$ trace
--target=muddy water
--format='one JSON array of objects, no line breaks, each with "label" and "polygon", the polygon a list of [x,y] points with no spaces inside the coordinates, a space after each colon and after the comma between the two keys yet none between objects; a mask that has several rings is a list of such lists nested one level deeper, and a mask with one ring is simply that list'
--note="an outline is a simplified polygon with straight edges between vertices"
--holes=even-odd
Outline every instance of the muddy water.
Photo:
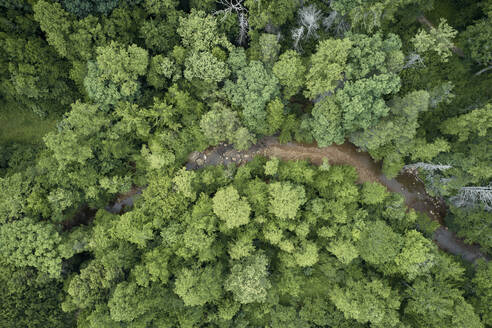
[{"label": "muddy water", "polygon": [[106,210],[111,213],[116,214],[122,213],[124,210],[132,207],[134,202],[135,197],[136,197],[142,193],[142,188],[135,187],[137,188],[133,188],[127,193],[119,195],[118,199],[112,204],[105,207]]},{"label": "muddy water", "polygon": [[268,137],[261,140],[251,148],[245,151],[238,151],[233,149],[232,145],[222,144],[208,149],[203,153],[195,152],[190,155],[186,167],[190,170],[199,168],[209,165],[216,165],[220,164],[227,165],[231,163],[240,164],[250,161],[257,155],[262,155],[268,157],[275,157],[285,160],[309,160],[312,164],[320,165],[325,158],[332,164],[345,164],[355,167],[359,176],[358,183],[369,181],[382,183],[391,192],[400,193],[404,198],[407,206],[427,215],[441,224],[434,234],[433,239],[440,248],[448,252],[461,257],[466,261],[471,262],[479,258],[486,258],[477,245],[469,245],[465,243],[443,225],[443,220],[446,213],[446,207],[443,200],[432,197],[426,193],[425,186],[417,176],[411,172],[403,172],[394,179],[389,179],[381,173],[381,164],[374,161],[368,153],[360,151],[352,144],[348,142],[344,144],[318,148],[316,144],[306,144],[294,143],[280,144],[276,138]]}]

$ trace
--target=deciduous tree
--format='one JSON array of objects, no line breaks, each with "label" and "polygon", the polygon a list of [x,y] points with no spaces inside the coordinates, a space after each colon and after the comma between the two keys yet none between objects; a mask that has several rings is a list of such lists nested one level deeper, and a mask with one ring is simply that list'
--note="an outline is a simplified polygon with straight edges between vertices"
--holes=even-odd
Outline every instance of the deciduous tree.
[{"label": "deciduous tree", "polygon": [[286,99],[288,99],[299,92],[301,88],[304,84],[304,77],[306,69],[303,63],[301,58],[298,53],[292,50],[288,50],[279,56],[279,60],[274,64],[273,68],[273,72],[278,79],[280,84],[283,88],[283,94]]},{"label": "deciduous tree", "polygon": [[310,59],[310,66],[307,74],[306,75],[306,91],[304,92],[305,96],[311,99],[315,99],[317,97],[334,91],[342,80],[347,60],[352,43],[349,39],[337,40],[333,39],[329,39],[320,42],[317,46],[316,53],[313,54]]},{"label": "deciduous tree", "polygon": [[279,91],[278,79],[274,75],[267,71],[261,62],[255,61],[251,61],[248,66],[240,69],[236,73],[236,81],[226,80],[224,90],[232,104],[242,109],[242,114],[245,125],[252,132],[263,134],[269,130],[266,124],[267,111],[265,109],[266,103],[278,95]]},{"label": "deciduous tree", "polygon": [[442,61],[447,62],[450,55],[451,57],[451,48],[454,47],[453,42],[454,37],[457,35],[457,31],[447,24],[446,20],[442,18],[437,28],[432,27],[429,32],[422,29],[415,36],[412,40],[414,46],[418,53],[424,53],[430,51],[434,51],[441,57]]},{"label": "deciduous tree", "polygon": [[225,227],[227,229],[235,228],[248,223],[251,209],[249,204],[245,199],[241,199],[237,191],[234,187],[230,186],[217,192],[213,199],[213,206],[214,212],[220,219],[224,221]]},{"label": "deciduous tree", "polygon": [[268,273],[267,269],[268,265],[268,260],[266,256],[261,254],[257,254],[245,258],[233,265],[224,285],[225,290],[232,292],[235,300],[242,304],[246,304],[254,302],[263,302],[266,300],[268,291],[271,286],[271,284],[268,279]]}]

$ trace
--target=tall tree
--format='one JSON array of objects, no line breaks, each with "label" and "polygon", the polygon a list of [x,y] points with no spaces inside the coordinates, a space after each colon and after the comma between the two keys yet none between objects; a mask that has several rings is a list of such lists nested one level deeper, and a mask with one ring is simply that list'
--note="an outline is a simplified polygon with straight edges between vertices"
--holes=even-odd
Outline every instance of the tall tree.
[{"label": "tall tree", "polygon": [[298,93],[304,84],[304,76],[306,68],[303,63],[301,58],[298,53],[292,50],[288,50],[279,56],[279,60],[274,64],[273,68],[273,72],[278,79],[280,84],[283,88],[283,94],[286,99],[288,99],[292,96]]},{"label": "tall tree", "polygon": [[316,52],[310,57],[310,67],[306,76],[306,91],[304,92],[305,96],[311,99],[315,99],[317,97],[328,93],[332,93],[342,80],[345,67],[349,52],[352,45],[351,41],[347,39],[339,40],[330,39],[319,42]]},{"label": "tall tree", "polygon": [[376,278],[371,279],[363,278],[355,280],[349,276],[343,287],[337,287],[331,292],[330,297],[331,301],[343,312],[346,317],[354,319],[361,323],[370,323],[373,325],[383,327],[393,327],[398,326],[399,322],[398,310],[400,305],[400,297],[397,292],[391,288],[388,284],[381,280]]},{"label": "tall tree", "polygon": [[246,304],[254,302],[264,302],[266,299],[268,290],[271,286],[271,285],[268,279],[268,273],[267,269],[268,265],[268,260],[263,254],[259,254],[248,257],[233,265],[230,273],[225,282],[225,289],[233,293],[235,300],[243,304]]},{"label": "tall tree", "polygon": [[242,109],[242,115],[244,123],[249,130],[259,134],[265,134],[268,130],[266,123],[267,112],[265,109],[266,104],[273,98],[278,95],[279,91],[278,79],[273,74],[266,70],[262,63],[258,61],[251,61],[248,66],[240,69],[235,73],[235,81],[227,80],[224,86],[224,90],[228,98],[233,105]]},{"label": "tall tree", "polygon": [[0,226],[0,234],[2,261],[6,264],[21,268],[28,267],[34,268],[55,278],[60,276],[62,260],[58,249],[61,239],[54,227],[48,223],[44,222],[37,222],[29,217],[9,223]]}]

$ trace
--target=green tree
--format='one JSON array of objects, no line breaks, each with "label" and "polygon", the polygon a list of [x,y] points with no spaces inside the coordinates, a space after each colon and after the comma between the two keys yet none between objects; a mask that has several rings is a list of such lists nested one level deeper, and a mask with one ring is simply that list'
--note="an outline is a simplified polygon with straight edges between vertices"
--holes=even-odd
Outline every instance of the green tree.
[{"label": "green tree", "polygon": [[277,158],[273,158],[266,162],[266,163],[264,167],[266,176],[267,175],[274,176],[278,173],[279,159]]},{"label": "green tree", "polygon": [[5,327],[20,328],[26,327],[30,328],[45,327],[47,323],[53,328],[71,327],[75,326],[75,319],[72,313],[64,313],[60,307],[60,302],[63,297],[63,285],[60,280],[49,279],[42,274],[37,274],[36,269],[24,267],[20,269],[9,265],[3,265],[0,269],[0,296],[2,299],[2,307],[0,310],[0,325]]},{"label": "green tree", "polygon": [[310,66],[306,76],[306,91],[304,92],[305,96],[311,99],[315,99],[317,97],[334,91],[341,81],[343,76],[342,74],[345,68],[349,52],[352,46],[352,42],[348,39],[339,40],[329,39],[320,42],[317,46],[316,51],[310,58]]},{"label": "green tree", "polygon": [[268,134],[273,134],[279,130],[282,126],[285,120],[284,108],[284,104],[280,100],[279,98],[275,98],[275,99],[269,102],[267,106],[267,116],[268,130]]},{"label": "green tree", "polygon": [[47,42],[57,50],[61,57],[67,57],[70,51],[68,45],[68,40],[71,29],[71,24],[68,13],[63,10],[62,6],[58,3],[51,3],[42,0],[33,5],[34,19],[39,22],[41,28],[46,34]]},{"label": "green tree", "polygon": [[176,279],[175,293],[180,296],[186,306],[194,306],[203,305],[206,303],[210,303],[219,299],[222,295],[221,276],[221,271],[220,266],[208,266],[204,268],[191,269],[185,268],[181,270]]},{"label": "green tree", "polygon": [[225,227],[227,229],[235,228],[248,223],[251,209],[249,204],[244,198],[240,198],[239,194],[233,186],[230,186],[226,188],[218,190],[213,199],[213,208],[214,212],[220,219],[224,221]]},{"label": "green tree", "polygon": [[420,160],[425,162],[429,162],[441,152],[446,152],[450,150],[450,146],[448,142],[442,138],[438,138],[431,143],[427,143],[424,139],[418,137],[415,141],[415,145],[411,157],[414,162]]},{"label": "green tree", "polygon": [[473,24],[467,26],[466,31],[460,33],[460,37],[466,46],[465,51],[471,59],[483,65],[490,65],[492,62],[492,55],[490,51],[492,47],[491,39],[492,33],[492,18],[489,13],[487,17],[479,20]]},{"label": "green tree", "polygon": [[62,304],[63,311],[69,312],[75,309],[92,309],[97,303],[105,300],[105,295],[110,287],[112,287],[117,279],[121,279],[121,272],[112,272],[103,266],[101,262],[93,261],[80,270],[80,274],[74,276],[67,280],[66,287],[67,296]]},{"label": "green tree", "polygon": [[224,286],[225,290],[232,292],[235,300],[243,304],[246,304],[254,302],[264,302],[267,297],[267,293],[271,286],[271,284],[268,279],[268,273],[267,269],[268,265],[268,258],[262,254],[258,254],[247,257],[236,263],[232,266],[231,271],[225,282]]},{"label": "green tree", "polygon": [[147,75],[147,82],[152,86],[157,89],[162,89],[168,85],[168,81],[172,79],[176,78],[180,75],[179,69],[172,59],[165,57],[161,55],[158,55],[151,58],[149,68]]},{"label": "green tree", "polygon": [[441,327],[449,325],[471,328],[479,328],[483,327],[478,316],[473,311],[473,307],[463,299],[460,291],[442,282],[436,282],[425,278],[416,280],[408,290],[408,301],[404,309],[405,316],[409,323],[418,327]]},{"label": "green tree", "polygon": [[28,208],[29,208],[27,197],[31,190],[30,184],[32,183],[32,179],[21,173],[16,173],[4,178],[0,178],[0,189],[4,191],[4,195],[0,199],[0,224],[3,224],[14,219],[19,219],[29,212]]},{"label": "green tree", "polygon": [[371,36],[363,34],[349,34],[348,37],[352,42],[352,47],[349,53],[348,60],[348,64],[345,71],[347,79],[357,79],[366,77],[376,71],[380,74],[398,73],[403,68],[404,56],[400,49],[402,45],[400,38],[397,35],[389,33],[384,39],[381,33],[377,33]]},{"label": "green tree", "polygon": [[[236,149],[247,149],[255,139],[241,124],[238,115],[228,107],[217,103],[213,109],[203,115],[200,121],[200,125],[201,129],[204,134],[212,144],[217,144],[222,141],[227,141],[235,144]],[[242,134],[245,129],[245,135]]]},{"label": "green tree", "polygon": [[361,202],[365,204],[370,205],[382,204],[389,194],[386,188],[382,185],[378,183],[370,182],[364,182],[361,195]]},{"label": "green tree", "polygon": [[456,36],[458,32],[446,23],[448,22],[442,17],[437,28],[432,27],[429,32],[422,29],[416,34],[412,40],[412,42],[417,52],[424,53],[429,51],[433,51],[437,53],[441,58],[443,62],[447,62],[450,55],[451,57],[451,48],[454,48],[453,41],[454,37]]},{"label": "green tree", "polygon": [[287,21],[293,18],[295,12],[299,5],[299,3],[295,1],[283,0],[275,0],[267,2],[260,2],[253,0],[246,0],[244,3],[245,7],[248,9],[251,27],[257,30],[264,28],[267,24],[271,24],[275,26],[283,25]]},{"label": "green tree", "polygon": [[191,56],[187,57],[185,63],[184,77],[190,81],[195,78],[202,80],[208,83],[219,82],[225,79],[229,75],[229,71],[225,63],[221,61],[215,57],[209,52],[194,52]]},{"label": "green tree", "polygon": [[49,274],[52,277],[58,277],[61,273],[61,268],[62,260],[58,249],[61,239],[58,233],[53,226],[45,222],[37,222],[29,217],[9,223],[0,226],[0,236],[2,260],[5,264],[11,265],[22,268],[27,267],[31,267],[35,268],[41,272]]},{"label": "green tree", "polygon": [[142,39],[144,39],[146,48],[153,54],[164,54],[170,52],[179,42],[179,36],[177,35],[176,30],[179,25],[179,17],[183,14],[175,8],[178,4],[178,1],[172,0],[158,1],[152,0],[145,0],[143,5],[148,15],[147,19],[142,19],[139,23],[139,34]]},{"label": "green tree", "polygon": [[381,75],[376,75],[369,79],[361,79],[354,82],[346,82],[344,88],[336,93],[336,99],[340,107],[343,114],[343,124],[346,131],[351,132],[360,129],[367,129],[375,125],[379,119],[387,115],[390,109],[386,104],[383,97],[390,94],[395,93],[399,90],[400,84],[400,80],[396,74],[383,74]]},{"label": "green tree", "polygon": [[358,251],[361,257],[370,264],[381,267],[384,272],[384,266],[394,261],[398,254],[402,243],[401,237],[390,228],[385,222],[379,220],[374,222],[368,222],[362,231],[358,245]]},{"label": "green tree", "polygon": [[[403,67],[403,55],[400,50],[401,42],[396,35],[391,34],[385,39],[378,33],[370,37],[360,34],[351,34],[342,41],[338,40],[331,40],[323,41],[318,45],[318,49],[311,59],[312,65],[307,77],[307,96],[316,101],[312,112],[313,118],[308,121],[312,128],[314,137],[321,146],[327,146],[334,142],[342,144],[346,135],[353,135],[352,140],[359,146],[363,146],[367,142],[382,142],[391,131],[390,126],[394,123],[389,119],[381,121],[390,113],[390,108],[387,104],[385,99],[388,95],[396,93],[400,87],[400,79],[396,73]],[[333,69],[334,77],[325,76],[326,81],[320,83],[319,78]],[[337,55],[335,43],[340,43],[340,51],[341,55]],[[311,83],[317,91],[309,91]],[[339,63],[335,58],[329,59],[333,55],[338,56]],[[328,63],[335,60],[335,62],[326,67]],[[323,45],[328,41],[335,44],[329,44]],[[315,73],[315,67],[320,73]],[[371,146],[376,148],[378,143]]]},{"label": "green tree", "polygon": [[492,213],[485,211],[479,206],[472,208],[458,208],[454,206],[450,206],[450,212],[452,215],[452,221],[459,237],[464,238],[467,243],[478,243],[484,251],[490,254],[492,253],[492,242],[489,237],[492,230]]},{"label": "green tree", "polygon": [[[38,168],[44,175],[43,182],[49,190],[48,200],[53,211],[52,220],[59,220],[63,218],[63,212],[68,209],[78,207],[83,200],[96,204],[109,193],[125,192],[131,188],[131,178],[127,171],[121,169],[127,167],[129,158],[139,151],[131,146],[135,135],[132,130],[118,130],[117,119],[97,106],[78,102],[72,105],[72,110],[60,124],[59,131],[49,133],[44,139],[49,152],[43,160],[39,162]],[[113,136],[107,131],[112,131]],[[77,148],[77,152],[72,151]]]},{"label": "green tree", "polygon": [[397,292],[390,287],[386,282],[376,278],[371,279],[363,278],[359,280],[355,280],[349,277],[343,287],[336,286],[330,294],[330,298],[337,308],[342,311],[347,318],[351,318],[361,323],[367,323],[369,322],[373,325],[383,327],[395,327],[400,323],[399,319],[398,310],[400,306],[400,297]]},{"label": "green tree", "polygon": [[319,101],[316,102],[312,110],[312,118],[308,121],[312,129],[312,133],[318,144],[321,147],[329,146],[333,143],[342,144],[344,141],[344,133],[342,125],[342,114],[339,106],[333,97],[325,97]]},{"label": "green tree", "polygon": [[[11,27],[0,35],[1,53],[0,51],[1,61],[5,68],[0,74],[1,94],[9,102],[9,106],[19,106],[26,107],[41,116],[62,111],[64,107],[72,102],[77,95],[69,76],[69,63],[58,56],[54,50],[43,40],[29,31],[17,31]],[[9,22],[16,27],[15,22]]]},{"label": "green tree", "polygon": [[124,47],[113,42],[109,46],[97,48],[97,52],[96,63],[92,64],[90,62],[88,68],[89,72],[84,82],[87,91],[90,98],[99,103],[106,104],[112,104],[121,99],[129,99],[137,94],[139,87],[139,83],[138,78],[146,73],[148,62],[148,55],[147,51],[135,45]]},{"label": "green tree", "polygon": [[403,274],[407,279],[412,280],[419,276],[427,274],[434,265],[436,261],[433,252],[433,245],[431,241],[427,239],[419,232],[415,230],[409,230],[404,236],[402,248],[395,260],[397,270]]},{"label": "green tree", "polygon": [[270,210],[272,214],[281,219],[294,219],[296,216],[300,207],[306,202],[306,196],[304,188],[302,186],[298,186],[288,183],[275,182],[269,185],[270,205],[271,205]]},{"label": "green tree", "polygon": [[388,114],[390,108],[386,105],[384,97],[397,92],[400,87],[400,80],[397,74],[403,66],[403,54],[400,50],[401,42],[397,35],[389,34],[385,40],[377,33],[371,37],[359,34],[352,34],[348,37],[352,42],[353,46],[349,53],[346,71],[346,77],[349,81],[344,84],[343,88],[337,92],[336,97],[343,113],[344,127],[348,133],[359,129],[365,130],[375,125],[380,119]]},{"label": "green tree", "polygon": [[304,77],[306,69],[299,54],[293,50],[288,50],[279,56],[279,60],[275,62],[273,68],[273,72],[278,79],[280,84],[283,88],[283,94],[285,99],[288,99],[299,92],[305,82]]},{"label": "green tree", "polygon": [[186,48],[197,52],[204,51],[211,51],[216,46],[221,45],[229,50],[232,46],[223,35],[218,32],[216,19],[212,16],[208,15],[204,12],[193,9],[188,16],[179,18],[179,26],[176,31],[181,38],[182,45]]},{"label": "green tree", "polygon": [[457,117],[447,119],[441,124],[440,129],[444,134],[451,135],[455,135],[458,137],[458,141],[462,142],[468,140],[471,134],[475,134],[481,137],[487,136],[489,129],[492,129],[492,104],[487,104],[482,108],[473,110],[467,113]]},{"label": "green tree", "polygon": [[278,41],[277,36],[273,34],[262,33],[260,36],[259,41],[260,52],[261,56],[260,59],[266,67],[272,67],[274,63],[277,59],[280,51],[280,45]]},{"label": "green tree", "polygon": [[266,104],[273,98],[278,95],[279,91],[278,80],[274,75],[267,71],[261,62],[255,61],[251,61],[248,66],[240,69],[236,72],[236,78],[235,82],[229,80],[225,81],[224,90],[232,104],[237,107],[242,108],[242,115],[245,125],[249,130],[260,134],[264,134],[268,131],[268,127],[266,123],[267,112],[265,109]]},{"label": "green tree", "polygon": [[[96,15],[101,14],[108,14],[117,6],[120,1],[118,0],[111,0],[99,1],[91,0],[87,1],[75,0],[60,0],[61,4],[67,11],[76,15],[79,17],[85,17],[90,14]],[[122,1],[126,2],[125,0]]]},{"label": "green tree", "polygon": [[492,266],[491,262],[486,263],[485,261],[481,260],[477,264],[475,275],[472,280],[473,286],[473,291],[474,295],[472,298],[472,303],[474,307],[476,312],[481,316],[481,320],[484,325],[492,325],[492,313],[490,312],[490,308],[492,305],[492,282],[490,278],[492,274]]},{"label": "green tree", "polygon": [[402,0],[396,1],[386,0],[372,1],[368,3],[359,0],[355,1],[345,0],[338,0],[331,5],[332,9],[343,15],[348,15],[350,18],[353,25],[357,27],[361,27],[368,32],[372,32],[384,26],[389,22],[395,20],[396,17],[399,10],[406,7],[415,7],[423,11],[432,9],[433,5],[433,1],[412,0]]}]

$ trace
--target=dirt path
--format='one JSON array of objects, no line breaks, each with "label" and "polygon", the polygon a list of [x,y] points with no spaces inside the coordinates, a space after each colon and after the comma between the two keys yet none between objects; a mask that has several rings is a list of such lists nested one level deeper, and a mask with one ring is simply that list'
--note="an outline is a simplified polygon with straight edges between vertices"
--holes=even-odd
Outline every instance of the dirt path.
[{"label": "dirt path", "polygon": [[[378,182],[387,187],[389,191],[401,194],[404,198],[407,206],[427,215],[441,224],[434,234],[433,239],[440,248],[452,254],[462,257],[465,261],[472,262],[479,258],[487,258],[480,250],[479,246],[466,244],[452,232],[443,225],[443,219],[446,214],[446,207],[442,200],[432,197],[426,193],[424,184],[412,172],[404,172],[394,179],[388,179],[381,173],[381,165],[373,160],[368,153],[359,151],[353,144],[347,142],[341,145],[334,145],[327,147],[318,148],[316,144],[306,145],[292,142],[281,145],[275,137],[268,137],[263,139],[246,151],[236,151],[232,145],[223,143],[210,148],[203,152],[193,152],[189,155],[186,167],[189,171],[212,165],[227,165],[233,163],[237,165],[243,164],[251,160],[257,155],[269,157],[275,157],[285,160],[307,160],[316,165],[321,165],[325,157],[332,164],[346,164],[355,167],[359,176],[358,183],[369,182]],[[134,200],[141,192],[143,188],[138,188],[125,195],[120,196],[114,204],[105,208],[112,213],[121,213],[124,209],[132,206]]]}]

